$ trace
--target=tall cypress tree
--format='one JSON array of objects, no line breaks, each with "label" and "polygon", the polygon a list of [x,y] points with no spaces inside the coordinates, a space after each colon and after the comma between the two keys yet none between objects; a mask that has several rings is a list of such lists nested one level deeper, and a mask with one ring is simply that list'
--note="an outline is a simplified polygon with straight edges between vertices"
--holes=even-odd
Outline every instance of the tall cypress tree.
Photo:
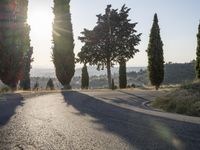
[{"label": "tall cypress tree", "polygon": [[121,89],[126,88],[127,84],[127,80],[126,69],[126,61],[125,60],[121,60],[119,64],[119,86]]},{"label": "tall cypress tree", "polygon": [[20,28],[22,27],[19,21],[18,12],[17,14],[16,5],[17,5],[16,0],[3,0],[5,1],[0,1],[0,8],[1,6],[0,13],[0,23],[1,21],[0,28],[0,62],[0,78],[4,84],[8,85],[9,86],[13,89],[15,89],[19,80],[21,79],[23,64],[23,62],[24,52],[22,48],[23,44],[20,39],[21,39],[21,35],[23,30]]},{"label": "tall cypress tree", "polygon": [[155,86],[156,90],[158,90],[160,86],[163,81],[164,77],[164,65],[163,48],[163,44],[160,35],[160,29],[158,23],[158,18],[156,13],[154,16],[153,24],[150,35],[149,43],[147,51],[148,55],[148,66],[149,78],[152,85]]},{"label": "tall cypress tree", "polygon": [[197,41],[196,57],[196,73],[197,79],[200,79],[200,23],[198,27]]},{"label": "tall cypress tree", "polygon": [[24,90],[29,90],[30,88],[30,75],[31,63],[33,60],[32,56],[33,52],[33,48],[31,47],[30,46],[30,39],[29,35],[30,31],[30,27],[27,23],[27,18],[28,4],[28,0],[19,0],[17,1],[18,9],[18,16],[17,14],[18,21],[21,26],[22,30],[21,37],[21,43],[23,43],[21,48],[24,52],[24,57],[22,75],[22,79],[20,81],[20,87]]},{"label": "tall cypress tree", "polygon": [[63,85],[65,89],[67,89],[71,88],[70,83],[75,71],[75,62],[73,48],[74,50],[74,43],[72,27],[71,21],[70,6],[70,0],[54,0],[54,6],[53,11],[55,16],[53,26],[53,55],[52,57],[56,72],[56,75],[61,84]]},{"label": "tall cypress tree", "polygon": [[84,89],[88,89],[89,85],[89,77],[86,64],[85,63],[82,69],[82,73],[81,84],[81,88]]},{"label": "tall cypress tree", "polygon": [[33,62],[32,53],[33,55],[33,49],[31,46],[29,49],[25,54],[24,59],[24,63],[23,70],[22,79],[20,81],[20,87],[24,90],[30,90],[31,87],[30,82],[30,76],[31,62]]}]

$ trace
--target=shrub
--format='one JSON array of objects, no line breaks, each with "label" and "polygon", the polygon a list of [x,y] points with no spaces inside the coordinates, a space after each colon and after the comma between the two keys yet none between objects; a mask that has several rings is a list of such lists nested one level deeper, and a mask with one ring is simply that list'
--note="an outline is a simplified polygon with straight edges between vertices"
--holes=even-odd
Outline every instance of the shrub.
[{"label": "shrub", "polygon": [[5,93],[11,91],[11,90],[8,86],[4,86],[0,88],[0,93]]},{"label": "shrub", "polygon": [[156,98],[155,101],[153,101],[151,105],[156,108],[162,109],[169,112],[174,112],[182,114],[198,116],[200,116],[200,84],[199,82],[196,82],[192,83],[184,83],[179,89],[173,90],[161,96]]},{"label": "shrub", "polygon": [[46,90],[51,89],[49,90],[54,90],[54,84],[52,79],[50,78],[47,83],[46,88]]}]

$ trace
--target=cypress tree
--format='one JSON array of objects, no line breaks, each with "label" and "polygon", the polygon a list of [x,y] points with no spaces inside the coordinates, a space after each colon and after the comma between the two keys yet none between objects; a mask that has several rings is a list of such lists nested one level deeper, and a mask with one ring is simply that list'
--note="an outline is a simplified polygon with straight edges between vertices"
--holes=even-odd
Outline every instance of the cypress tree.
[{"label": "cypress tree", "polygon": [[31,46],[30,48],[26,53],[24,57],[24,63],[23,72],[22,79],[20,81],[20,87],[24,90],[30,90],[31,87],[30,82],[30,75],[31,63],[33,60],[32,56],[33,52],[33,48]]},{"label": "cypress tree", "polygon": [[34,48],[30,47],[30,39],[29,35],[30,31],[30,27],[27,23],[27,18],[28,4],[28,0],[20,0],[16,1],[18,2],[18,21],[21,25],[22,27],[21,42],[23,43],[21,48],[23,49],[24,53],[24,61],[22,73],[22,79],[20,81],[20,87],[24,90],[29,90],[30,88],[30,76],[31,62],[33,62],[32,53],[33,55],[33,49]]},{"label": "cypress tree", "polygon": [[200,23],[198,27],[197,41],[196,57],[196,73],[197,79],[200,79]]},{"label": "cypress tree", "polygon": [[149,43],[147,51],[148,55],[148,68],[149,78],[152,85],[155,86],[156,90],[160,89],[159,88],[159,87],[163,81],[164,77],[164,65],[163,48],[163,44],[160,35],[160,29],[158,23],[158,18],[156,13],[154,16],[153,24],[150,35]]},{"label": "cypress tree", "polygon": [[71,21],[70,6],[70,0],[54,0],[54,6],[53,11],[55,16],[53,26],[53,56],[52,54],[53,61],[55,68],[56,75],[59,81],[64,87],[66,89],[67,89],[71,88],[70,83],[75,71],[75,62],[73,48],[74,50],[74,43],[72,27]]},{"label": "cypress tree", "polygon": [[126,61],[125,60],[121,60],[119,64],[120,65],[119,68],[119,86],[121,89],[126,88],[127,84],[127,80],[126,69]]},{"label": "cypress tree", "polygon": [[23,47],[22,49],[23,44],[20,39],[21,39],[22,31],[22,25],[19,21],[18,13],[16,9],[16,4],[17,6],[16,0],[3,0],[5,1],[0,1],[0,23],[1,21],[0,28],[0,62],[0,79],[1,79],[3,83],[7,85],[13,89],[16,89],[17,84],[19,80],[20,80],[22,75],[23,61],[24,54]]},{"label": "cypress tree", "polygon": [[82,73],[81,84],[81,88],[84,89],[88,89],[89,85],[89,77],[86,64],[85,63],[82,69]]},{"label": "cypress tree", "polygon": [[47,83],[46,87],[47,91],[48,89],[53,90],[54,90],[54,84],[52,79],[50,78]]}]

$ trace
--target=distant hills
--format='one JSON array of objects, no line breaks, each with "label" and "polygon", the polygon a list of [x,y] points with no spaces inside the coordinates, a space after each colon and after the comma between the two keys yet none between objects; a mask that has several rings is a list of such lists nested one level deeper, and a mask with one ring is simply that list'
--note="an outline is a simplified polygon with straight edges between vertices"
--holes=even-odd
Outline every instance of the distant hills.
[{"label": "distant hills", "polygon": [[[195,78],[195,62],[192,62],[188,63],[169,63],[165,64],[165,76],[163,84],[181,84],[181,83],[193,81]],[[31,88],[38,80],[41,89],[44,89],[49,78],[54,78],[53,80],[56,88],[59,89],[62,87],[58,80],[56,78],[54,69],[33,68],[31,71]],[[148,85],[149,83],[148,74],[146,68],[147,67],[127,67],[127,81],[129,86],[133,85],[141,87],[141,86]],[[102,70],[100,71],[96,70],[96,67],[88,67],[88,71],[90,76],[90,88],[106,88],[107,86],[107,75],[106,70]],[[76,69],[75,75],[71,82],[72,87],[75,88],[80,88],[81,80],[81,68],[77,68],[79,69]],[[112,74],[113,74],[112,78],[114,79],[115,85],[118,85],[118,76],[119,78],[118,71],[119,67],[114,67],[116,68],[112,68]],[[0,87],[3,85],[0,80]]]},{"label": "distant hills", "polygon": [[[53,78],[56,77],[55,74],[55,70],[53,69],[48,69],[38,68],[34,68],[32,69],[31,70],[31,77],[45,77],[49,78],[49,77]],[[88,67],[89,76],[98,76],[108,74],[105,72],[107,72],[105,68],[105,70],[101,70],[99,71],[95,68],[97,67],[90,67],[92,66]],[[134,72],[132,71],[137,72],[141,70],[141,69],[143,70],[147,68],[145,67],[127,67],[127,72]],[[73,76],[77,77],[81,76],[82,71],[81,71],[82,69],[81,68],[77,68],[75,72],[75,75]],[[112,74],[118,74],[118,72],[119,68],[117,67],[113,68],[112,69]]]}]

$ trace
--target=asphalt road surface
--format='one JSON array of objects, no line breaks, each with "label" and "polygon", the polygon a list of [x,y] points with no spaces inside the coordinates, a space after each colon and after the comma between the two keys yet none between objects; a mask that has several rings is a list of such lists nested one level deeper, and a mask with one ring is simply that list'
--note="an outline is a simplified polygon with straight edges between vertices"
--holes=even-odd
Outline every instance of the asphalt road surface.
[{"label": "asphalt road surface", "polygon": [[159,115],[159,112],[153,111],[144,104],[155,96],[156,93],[151,91],[108,91],[89,91],[87,92],[71,91],[36,97],[34,98],[24,99],[18,94],[14,95],[5,95],[0,97],[0,150],[77,150],[81,149],[98,150],[124,150],[128,149],[133,150],[171,150],[175,149],[180,150],[200,150],[200,127],[199,118],[194,118],[186,117],[186,120],[180,121],[181,115],[173,115],[175,119],[171,119]]}]

